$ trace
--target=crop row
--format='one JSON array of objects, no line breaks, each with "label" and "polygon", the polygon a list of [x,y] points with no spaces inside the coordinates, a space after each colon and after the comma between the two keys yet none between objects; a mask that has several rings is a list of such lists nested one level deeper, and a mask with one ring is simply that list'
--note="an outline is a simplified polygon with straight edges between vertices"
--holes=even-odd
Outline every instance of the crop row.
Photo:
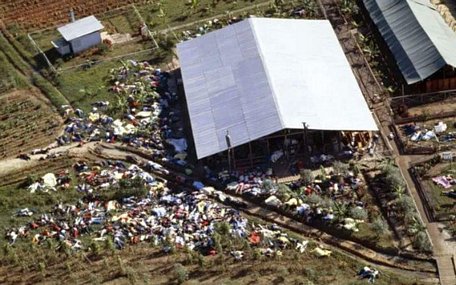
[{"label": "crop row", "polygon": [[[26,91],[19,94],[13,94],[4,98],[0,102],[0,158],[14,156],[24,151],[39,147],[44,147],[51,143],[59,130],[59,124],[57,118],[57,114],[53,113],[50,107],[34,98],[35,95]],[[50,115],[55,114],[55,116]]]},{"label": "crop row", "polygon": [[77,18],[80,18],[89,15],[103,13],[113,9],[125,6],[132,3],[141,3],[145,0],[107,0],[103,1],[93,0],[45,0],[40,1],[30,0],[19,0],[17,1],[4,1],[0,6],[0,15],[6,23],[16,23],[23,28],[30,30],[42,28],[68,22],[69,18],[69,9],[73,9]]}]

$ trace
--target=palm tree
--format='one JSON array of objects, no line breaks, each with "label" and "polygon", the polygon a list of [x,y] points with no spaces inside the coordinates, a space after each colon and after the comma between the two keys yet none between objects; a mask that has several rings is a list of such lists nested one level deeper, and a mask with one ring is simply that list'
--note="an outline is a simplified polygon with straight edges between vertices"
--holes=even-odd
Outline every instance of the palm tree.
[{"label": "palm tree", "polygon": [[336,201],[333,205],[333,210],[335,217],[339,220],[341,220],[345,218],[349,213],[349,209],[345,203]]},{"label": "palm tree", "polygon": [[200,3],[200,1],[198,0],[191,0],[191,3],[190,8],[192,11],[196,11],[196,10],[198,7]]},{"label": "palm tree", "polygon": [[396,185],[393,189],[393,193],[396,199],[401,199],[404,194],[405,194],[406,190],[406,188],[404,186],[400,185]]}]

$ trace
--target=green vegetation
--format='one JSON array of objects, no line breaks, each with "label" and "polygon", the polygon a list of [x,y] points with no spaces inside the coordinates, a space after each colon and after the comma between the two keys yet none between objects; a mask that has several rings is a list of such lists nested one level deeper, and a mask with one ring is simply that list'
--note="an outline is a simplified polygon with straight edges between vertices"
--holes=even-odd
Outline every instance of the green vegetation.
[{"label": "green vegetation", "polygon": [[15,69],[10,63],[4,54],[0,51],[0,93],[6,92],[12,89],[17,89],[26,88],[30,87],[27,81],[22,74],[18,73]]},{"label": "green vegetation", "polygon": [[112,33],[121,33],[123,34],[128,33],[133,35],[138,33],[140,25],[140,20],[134,11],[133,7],[128,6],[124,8],[116,10],[112,12],[108,12],[98,17],[100,21],[102,21],[106,31],[111,34]]},{"label": "green vegetation", "polygon": [[[56,192],[52,191],[46,193],[40,192],[32,193],[26,188],[29,186],[28,182],[42,176],[52,169],[44,169],[37,170],[30,170],[24,173],[24,176],[18,177],[18,181],[11,184],[0,186],[0,229],[10,228],[10,227],[23,225],[29,221],[31,217],[18,217],[15,215],[16,211],[24,208],[28,208],[34,212],[34,217],[42,213],[48,212],[56,204],[60,202],[65,203],[74,203],[83,196],[80,193],[74,190],[67,191],[65,190],[60,190]],[[70,165],[71,161],[60,160],[58,163],[63,170]],[[70,187],[74,187],[76,182],[75,175],[71,170],[70,175],[72,179]],[[20,247],[25,246],[29,243],[24,243],[18,242],[17,246]],[[29,174],[33,172],[33,177]]]},{"label": "green vegetation", "polygon": [[426,181],[425,180],[425,185],[430,195],[429,196],[431,199],[432,206],[438,215],[444,215],[451,214],[451,213],[455,214],[455,212],[453,208],[453,206],[456,201],[456,200],[445,195],[444,196],[442,192],[446,190],[441,187],[440,187],[430,180]]},{"label": "green vegetation", "polygon": [[8,42],[2,34],[0,37],[0,48],[9,60],[9,61],[15,65],[13,66],[26,76],[29,76],[33,84],[40,89],[43,93],[53,104],[59,111],[62,105],[68,103],[65,99],[57,89],[48,81],[39,74],[31,70],[31,66],[25,62],[23,58],[18,53]]},{"label": "green vegetation", "polygon": [[[153,3],[139,6],[137,6],[138,10],[149,26],[155,30],[159,30],[167,28],[169,26],[176,26],[200,20],[217,15],[225,15],[235,10],[241,9],[250,6],[255,9],[255,5],[258,5],[262,3],[270,3],[274,1],[262,0],[241,0],[237,1],[223,0],[218,1],[210,0],[184,1],[165,1],[161,0]],[[291,1],[283,1],[287,3]]]},{"label": "green vegetation", "polygon": [[39,74],[37,73],[33,73],[32,76],[32,83],[40,89],[46,96],[55,107],[60,111],[62,110],[60,106],[68,104],[68,102],[65,97],[63,97],[61,93],[48,81]]},{"label": "green vegetation", "polygon": [[[127,57],[122,59],[124,61],[116,60],[106,61],[101,63],[97,63],[93,65],[89,64],[85,67],[78,68],[63,72],[60,73],[56,80],[57,86],[61,92],[68,100],[73,107],[82,109],[86,111],[91,110],[91,104],[97,101],[108,101],[112,103],[111,105],[116,105],[118,98],[115,94],[109,91],[110,86],[113,82],[109,71],[122,65],[122,62],[133,57]],[[134,59],[139,61],[144,60],[148,60],[151,64],[159,66],[170,59],[171,54],[163,51],[155,51],[151,54],[149,53],[138,56],[134,56]]]},{"label": "green vegetation", "polygon": [[404,228],[404,234],[408,235],[412,241],[415,248],[423,252],[429,252],[432,250],[431,245],[426,233],[426,229],[419,218],[413,199],[409,196],[406,190],[406,185],[399,168],[391,164],[386,164],[383,169],[380,178],[385,186],[383,190],[390,199],[389,207],[391,212],[394,212],[395,221],[394,222],[398,228],[401,224]]}]

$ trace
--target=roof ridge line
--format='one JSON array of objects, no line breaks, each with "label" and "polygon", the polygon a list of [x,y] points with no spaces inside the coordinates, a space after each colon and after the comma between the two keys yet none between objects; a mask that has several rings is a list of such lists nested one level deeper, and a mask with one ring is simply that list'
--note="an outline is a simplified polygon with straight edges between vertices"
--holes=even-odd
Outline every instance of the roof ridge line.
[{"label": "roof ridge line", "polygon": [[258,36],[256,31],[254,28],[253,21],[251,21],[255,18],[250,18],[248,19],[249,25],[250,27],[255,40],[255,44],[258,51],[258,54],[261,60],[262,65],[266,76],[270,91],[272,92],[274,102],[276,111],[281,124],[282,128],[285,128],[284,120],[283,120],[279,103],[278,102],[275,90],[272,82],[271,77],[266,67],[267,65],[265,60],[264,59],[264,55],[263,51],[260,46],[258,40]]}]

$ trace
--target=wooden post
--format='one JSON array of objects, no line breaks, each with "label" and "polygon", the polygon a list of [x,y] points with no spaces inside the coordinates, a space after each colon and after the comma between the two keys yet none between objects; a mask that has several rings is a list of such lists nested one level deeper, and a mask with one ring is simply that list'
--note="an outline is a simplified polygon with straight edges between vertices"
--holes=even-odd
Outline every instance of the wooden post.
[{"label": "wooden post", "polygon": [[233,164],[233,168],[236,172],[236,165],[235,154],[235,150],[233,147],[232,152],[232,156]]},{"label": "wooden post", "polygon": [[339,154],[341,150],[340,144],[341,146],[341,133],[339,130],[338,132],[337,140],[338,144],[338,150]]},{"label": "wooden post", "polygon": [[323,148],[324,151],[325,149],[324,134],[324,133],[323,129],[322,131],[321,129],[321,137]]},{"label": "wooden post", "polygon": [[287,141],[287,134],[285,133],[284,137],[284,141],[283,145],[284,149],[285,157],[288,162],[289,159],[288,146],[289,145],[284,143]]},{"label": "wooden post", "polygon": [[253,157],[251,144],[250,140],[248,144],[249,146],[249,155],[250,163],[250,167],[253,167],[253,159],[252,155]]}]

